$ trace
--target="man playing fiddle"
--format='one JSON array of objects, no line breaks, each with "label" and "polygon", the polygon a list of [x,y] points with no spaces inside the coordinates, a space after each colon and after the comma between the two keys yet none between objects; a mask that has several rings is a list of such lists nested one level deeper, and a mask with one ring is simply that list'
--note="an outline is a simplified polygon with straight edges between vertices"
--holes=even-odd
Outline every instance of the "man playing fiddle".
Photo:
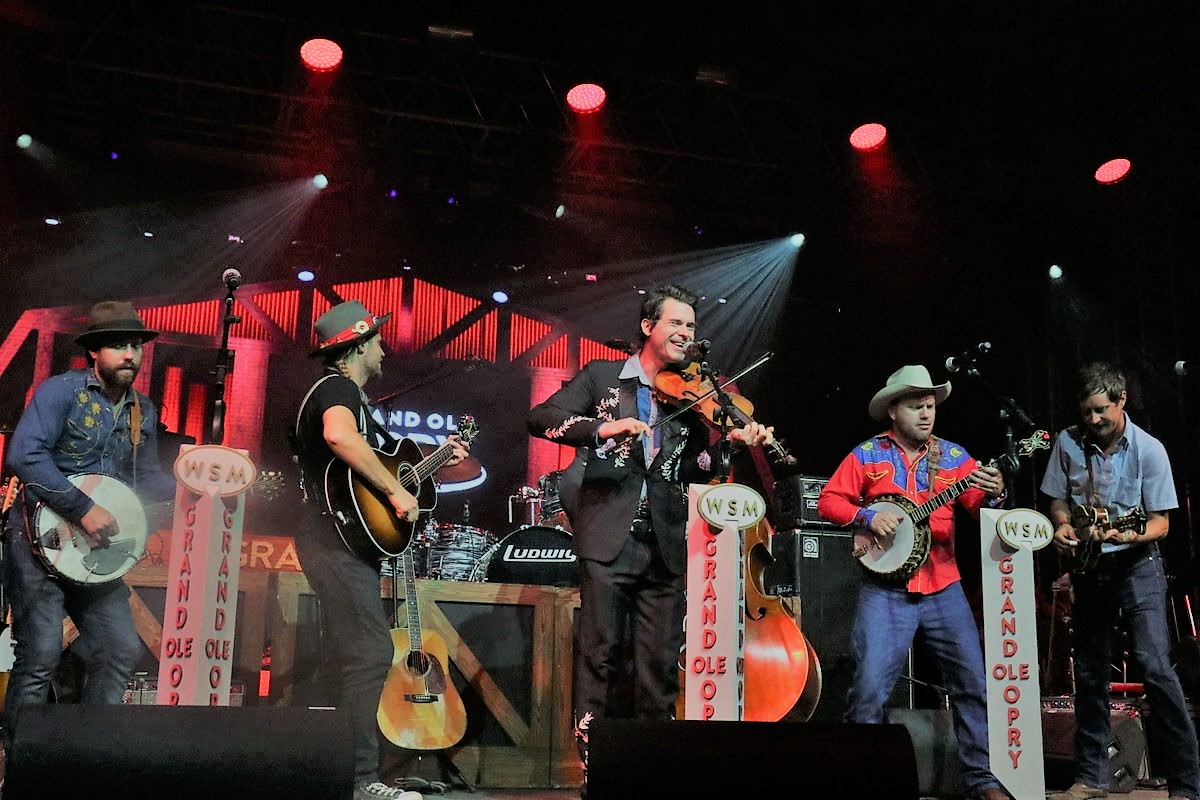
[{"label": "man playing fiddle", "polygon": [[[655,423],[672,409],[656,397],[653,388],[658,374],[682,362],[696,331],[696,294],[674,285],[649,292],[640,305],[640,349],[626,360],[593,360],[566,385],[527,414],[530,434],[584,450],[584,468],[574,519],[574,544],[579,560],[581,610],[575,646],[574,683],[575,733],[584,767],[582,794],[586,794],[587,736],[593,719],[623,713],[611,703],[610,690],[624,672],[618,661],[622,616],[630,614],[634,644],[634,717],[641,719],[670,719],[678,692],[677,657],[682,643],[686,560],[687,484],[710,479],[714,454],[708,430],[699,415],[691,410],[660,426]],[[729,441],[741,445],[758,445],[773,442],[772,429],[753,423],[729,432]]]}]

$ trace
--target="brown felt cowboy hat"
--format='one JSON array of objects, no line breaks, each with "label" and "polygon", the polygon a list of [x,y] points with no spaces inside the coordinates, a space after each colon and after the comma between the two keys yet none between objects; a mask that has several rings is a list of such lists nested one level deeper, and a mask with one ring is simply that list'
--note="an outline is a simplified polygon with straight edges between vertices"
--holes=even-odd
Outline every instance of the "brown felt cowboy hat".
[{"label": "brown felt cowboy hat", "polygon": [[89,351],[97,349],[103,342],[128,337],[139,337],[143,343],[158,336],[159,332],[147,328],[131,303],[124,301],[101,301],[92,306],[89,312],[89,322],[86,330],[75,338],[75,342]]},{"label": "brown felt cowboy hat", "polygon": [[376,318],[358,301],[346,301],[335,306],[320,316],[314,325],[318,346],[308,355],[313,356],[324,355],[347,348],[370,337],[385,323],[391,318],[392,312]]},{"label": "brown felt cowboy hat", "polygon": [[887,409],[892,402],[902,397],[925,393],[934,395],[935,403],[939,404],[947,398],[951,391],[951,385],[949,381],[939,384],[933,384],[929,371],[924,365],[907,365],[892,373],[884,387],[875,394],[868,406],[868,412],[872,418],[882,421],[888,418]]}]

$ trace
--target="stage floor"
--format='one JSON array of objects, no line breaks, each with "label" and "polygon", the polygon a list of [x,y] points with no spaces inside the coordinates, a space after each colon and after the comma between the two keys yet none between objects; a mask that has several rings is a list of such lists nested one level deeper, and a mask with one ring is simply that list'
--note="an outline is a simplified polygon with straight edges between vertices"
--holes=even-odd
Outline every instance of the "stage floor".
[{"label": "stage floor", "polygon": [[[579,800],[578,790],[559,789],[555,790],[514,790],[478,789],[472,794],[468,790],[455,788],[443,795],[427,794],[426,797],[434,798],[439,797],[470,798],[474,800]],[[1110,793],[1109,797],[1113,800],[1164,800],[1168,797],[1166,789],[1155,789],[1137,788],[1127,794]],[[943,800],[943,798],[922,798],[922,800]],[[803,787],[797,786],[798,792]],[[747,792],[752,795],[752,791]]]}]

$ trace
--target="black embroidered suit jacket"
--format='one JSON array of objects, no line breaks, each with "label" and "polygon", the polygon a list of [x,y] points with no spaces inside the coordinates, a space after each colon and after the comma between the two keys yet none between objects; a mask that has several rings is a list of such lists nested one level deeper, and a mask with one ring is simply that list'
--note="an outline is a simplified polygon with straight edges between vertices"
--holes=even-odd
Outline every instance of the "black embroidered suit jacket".
[{"label": "black embroidered suit jacket", "polygon": [[[566,386],[528,412],[527,423],[531,435],[585,450],[586,461],[573,518],[574,545],[580,557],[608,563],[617,556],[626,541],[645,482],[653,527],[665,565],[677,575],[686,569],[687,484],[709,479],[696,458],[709,447],[710,433],[698,415],[689,411],[662,426],[661,446],[652,463],[647,466],[640,437],[624,437],[597,442],[596,431],[604,422],[638,415],[636,394],[639,379],[618,379],[626,361],[595,360],[587,364]],[[664,415],[673,407],[663,404]]]}]

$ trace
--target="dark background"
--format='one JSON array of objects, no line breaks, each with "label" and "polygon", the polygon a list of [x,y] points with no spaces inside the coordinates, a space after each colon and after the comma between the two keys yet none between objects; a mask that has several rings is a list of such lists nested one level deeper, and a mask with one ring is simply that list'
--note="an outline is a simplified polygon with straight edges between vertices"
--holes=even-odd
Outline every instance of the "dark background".
[{"label": "dark background", "polygon": [[[1197,476],[1194,379],[1175,376],[1173,362],[1200,354],[1192,321],[1196,288],[1198,21],[1194,4],[1145,2],[932,4],[707,2],[623,4],[444,2],[261,3],[20,1],[0,2],[0,329],[7,330],[23,309],[126,296],[185,301],[214,290],[221,252],[217,244],[167,256],[165,234],[143,243],[138,228],[174,229],[179,240],[223,242],[226,234],[204,212],[230,194],[325,171],[335,182],[304,215],[300,233],[328,253],[326,272],[336,281],[395,274],[407,263],[419,277],[484,298],[500,283],[538,288],[513,299],[533,314],[557,286],[527,280],[536,273],[571,276],[638,259],[805,233],[770,366],[745,384],[760,418],[777,426],[807,474],[828,475],[847,450],[878,427],[865,414],[868,399],[900,364],[922,362],[942,381],[944,359],[986,339],[994,347],[980,367],[986,380],[1052,432],[1075,419],[1071,374],[1086,359],[1120,362],[1131,379],[1130,413],[1168,445],[1184,504],[1166,544],[1175,568],[1191,582],[1190,493]],[[997,402],[982,384],[958,374],[937,430],[986,460],[1004,446]],[[309,81],[296,58],[299,44],[313,34],[338,39],[346,63],[324,88]],[[600,81],[610,92],[599,136],[580,125],[562,103],[567,88],[582,80]],[[848,147],[849,131],[867,120],[889,125],[886,153],[865,159]],[[287,279],[293,266],[282,247],[278,256],[244,268],[248,282]],[[1091,176],[1102,160],[1130,157],[1134,169],[1120,185],[1100,186]],[[56,159],[39,164],[10,144],[23,131],[48,144]],[[16,422],[24,387],[8,387],[0,403],[0,425]],[[430,36],[429,24],[471,29],[470,42],[447,42]],[[1039,460],[1018,485],[1020,501],[1031,504]],[[728,76],[723,86],[696,80],[701,66]],[[1063,266],[1065,281],[1052,286],[1045,275],[1051,263]],[[40,221],[51,210],[68,221],[55,229]],[[717,341],[738,331],[709,330]]]}]

